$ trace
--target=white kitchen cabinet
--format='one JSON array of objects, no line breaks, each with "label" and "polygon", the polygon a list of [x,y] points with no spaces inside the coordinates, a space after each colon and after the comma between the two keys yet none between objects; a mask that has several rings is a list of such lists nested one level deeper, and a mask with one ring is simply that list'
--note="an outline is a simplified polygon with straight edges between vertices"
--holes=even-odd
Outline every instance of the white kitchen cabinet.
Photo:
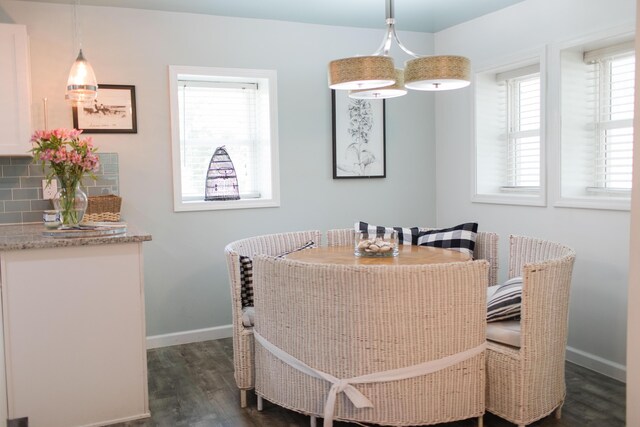
[{"label": "white kitchen cabinet", "polygon": [[28,41],[26,26],[14,24],[0,24],[0,129],[2,129],[2,136],[0,140],[0,156],[30,156],[31,112],[30,76]]},{"label": "white kitchen cabinet", "polygon": [[143,277],[142,241],[130,240],[119,244],[107,239],[105,244],[2,250],[0,254],[0,271],[6,376],[6,398],[7,416],[3,419],[16,420],[27,417],[29,427],[101,426],[149,416],[147,378]]}]

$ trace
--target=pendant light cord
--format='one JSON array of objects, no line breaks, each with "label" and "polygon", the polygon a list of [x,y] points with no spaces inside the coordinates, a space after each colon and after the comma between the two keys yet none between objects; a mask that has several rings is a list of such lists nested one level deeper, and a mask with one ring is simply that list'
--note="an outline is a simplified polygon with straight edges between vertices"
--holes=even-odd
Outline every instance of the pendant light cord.
[{"label": "pendant light cord", "polygon": [[75,33],[75,40],[78,46],[78,50],[82,50],[82,38],[81,29],[78,20],[77,7],[78,9],[78,0],[75,0],[73,4],[73,21]]}]

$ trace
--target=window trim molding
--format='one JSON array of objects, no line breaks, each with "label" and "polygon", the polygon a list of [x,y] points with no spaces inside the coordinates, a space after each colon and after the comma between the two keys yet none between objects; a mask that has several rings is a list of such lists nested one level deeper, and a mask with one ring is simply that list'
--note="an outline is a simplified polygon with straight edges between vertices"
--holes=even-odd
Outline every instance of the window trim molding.
[{"label": "window trim molding", "polygon": [[[472,146],[470,184],[471,203],[478,203],[533,206],[547,207],[547,158],[546,154],[547,136],[547,89],[548,81],[546,72],[547,68],[547,47],[543,46],[523,51],[515,55],[510,55],[500,58],[495,58],[477,67],[472,77],[472,85],[474,90],[472,106],[470,110],[472,124],[471,129],[472,134],[470,139]],[[478,192],[478,169],[477,165],[479,149],[477,134],[477,120],[478,76],[486,73],[504,74],[525,69],[531,69],[538,64],[540,74],[541,96],[540,106],[541,110],[540,137],[540,191],[536,194],[524,194],[520,192],[509,191],[509,192],[484,193]]]},{"label": "window trim molding", "polygon": [[[171,134],[172,165],[173,203],[174,212],[257,208],[280,207],[280,201],[278,121],[277,98],[277,72],[273,70],[188,66],[168,65]],[[229,201],[184,201],[182,197],[180,138],[180,130],[177,121],[179,115],[178,80],[191,77],[202,79],[203,76],[211,76],[212,81],[218,76],[224,76],[231,81],[246,82],[246,79],[264,79],[268,81],[269,103],[270,141],[271,183],[271,196],[257,199],[244,199]]]},{"label": "window trim molding", "polygon": [[563,51],[583,47],[587,50],[592,50],[625,42],[635,37],[635,25],[628,24],[601,31],[580,36],[549,44],[548,55],[548,72],[556,77],[550,80],[548,88],[549,98],[549,119],[547,133],[554,142],[551,147],[548,171],[554,175],[553,183],[549,189],[553,201],[552,206],[559,208],[570,208],[604,210],[629,211],[631,203],[630,198],[602,195],[597,194],[582,197],[563,195],[562,149],[563,145],[562,132],[562,86],[561,82],[562,64],[561,56]]}]

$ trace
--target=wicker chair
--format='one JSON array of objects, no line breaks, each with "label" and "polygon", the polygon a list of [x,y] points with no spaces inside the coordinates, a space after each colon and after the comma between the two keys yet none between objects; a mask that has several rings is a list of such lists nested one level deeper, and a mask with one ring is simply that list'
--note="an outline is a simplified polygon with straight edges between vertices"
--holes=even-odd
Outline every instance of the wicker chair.
[{"label": "wicker chair", "polygon": [[497,284],[498,279],[498,268],[499,264],[498,259],[498,242],[499,238],[498,234],[491,232],[479,231],[477,237],[473,257],[475,259],[483,259],[489,261],[488,284],[490,286]]},{"label": "wicker chair", "polygon": [[327,245],[330,246],[354,245],[354,229],[352,228],[347,229],[333,229],[327,231]]},{"label": "wicker chair", "polygon": [[[497,284],[498,268],[498,235],[495,233],[482,231],[477,233],[476,243],[473,256],[474,259],[484,259],[490,262],[489,273],[489,278],[488,285],[493,285]],[[354,234],[353,229],[335,229],[327,231],[327,242],[328,246],[332,246],[353,244],[354,240]],[[420,228],[420,230],[428,230],[431,228]]]},{"label": "wicker chair", "polygon": [[319,244],[321,240],[321,233],[317,231],[294,232],[259,236],[236,241],[226,245],[225,252],[230,282],[232,301],[233,331],[234,365],[234,375],[237,385],[241,392],[240,398],[242,407],[246,407],[247,401],[246,391],[254,387],[254,348],[253,327],[246,327],[243,323],[242,285],[240,270],[241,266],[240,260],[241,256],[253,257],[257,254],[264,254],[276,256],[289,251],[295,250],[311,240]]},{"label": "wicker chair", "polygon": [[[485,406],[485,360],[486,294],[488,262],[483,260],[455,263],[412,266],[355,266],[307,263],[258,255],[254,258],[255,302],[256,315],[255,334],[256,380],[255,388],[260,411],[262,398],[279,405],[311,416],[311,426],[315,425],[317,417],[324,417],[324,426],[331,426],[332,419],[389,425],[419,425],[440,423],[477,417],[481,426]],[[418,369],[410,374],[393,372],[403,368]],[[322,371],[321,379],[308,372]],[[304,371],[300,361],[312,370]],[[435,360],[443,364],[433,368]]]},{"label": "wicker chair", "polygon": [[520,426],[525,426],[556,411],[556,417],[559,418],[566,393],[564,372],[567,335],[567,320],[570,284],[575,254],[573,250],[565,246],[543,240],[517,236],[510,236],[509,277],[523,276],[521,322],[506,321],[489,323],[487,333],[488,342],[487,361],[487,410]]}]

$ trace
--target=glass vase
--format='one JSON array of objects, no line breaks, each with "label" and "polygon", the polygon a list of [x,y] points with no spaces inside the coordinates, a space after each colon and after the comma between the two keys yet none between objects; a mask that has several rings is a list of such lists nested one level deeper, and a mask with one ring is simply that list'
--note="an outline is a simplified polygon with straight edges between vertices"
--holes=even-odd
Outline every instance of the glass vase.
[{"label": "glass vase", "polygon": [[86,194],[80,187],[80,182],[75,182],[67,185],[62,185],[53,198],[53,202],[54,208],[60,212],[60,218],[63,227],[70,227],[77,226],[82,220],[88,205],[88,199]]},{"label": "glass vase", "polygon": [[355,255],[363,257],[388,257],[397,256],[399,252],[398,248],[397,231],[385,231],[381,233],[370,233],[366,231],[355,231]]}]

